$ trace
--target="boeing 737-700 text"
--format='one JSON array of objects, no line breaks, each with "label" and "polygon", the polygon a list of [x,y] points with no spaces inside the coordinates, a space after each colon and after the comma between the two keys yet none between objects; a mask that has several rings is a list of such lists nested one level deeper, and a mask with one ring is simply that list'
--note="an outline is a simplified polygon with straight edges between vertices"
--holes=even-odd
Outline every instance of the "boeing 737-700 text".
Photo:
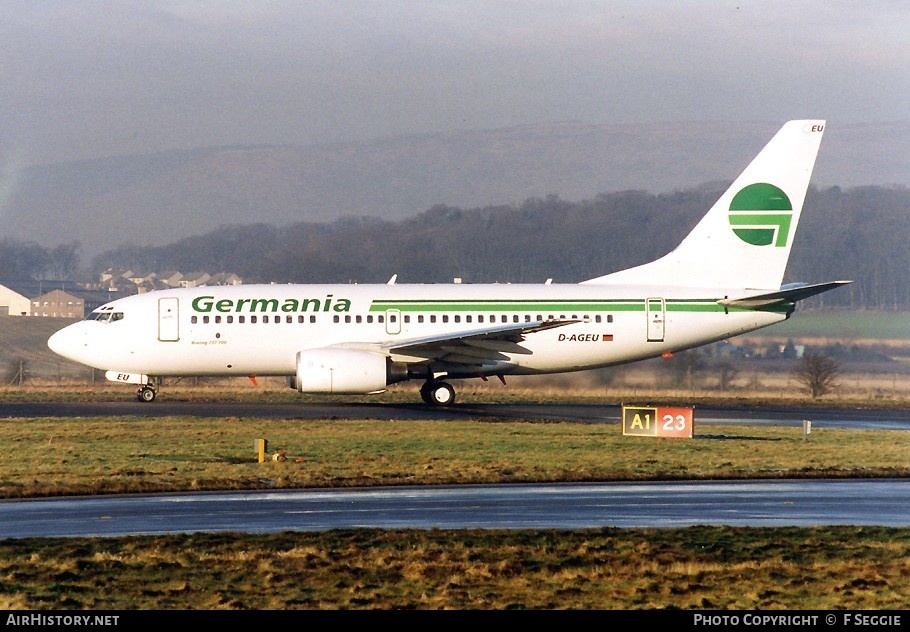
[{"label": "boeing 737-700 text", "polygon": [[84,320],[66,327],[51,336],[47,345],[61,356],[105,371],[109,380],[138,385],[138,400],[153,401],[164,376],[286,376],[289,385],[302,393],[376,393],[405,380],[423,380],[420,394],[428,405],[452,405],[456,392],[447,380],[570,372],[632,362],[700,346],[780,322],[792,315],[797,301],[850,282],[781,285],[825,125],[823,120],[787,121],[673,252],[649,263],[573,284],[388,284],[208,286],[157,291],[120,298],[97,308]]}]

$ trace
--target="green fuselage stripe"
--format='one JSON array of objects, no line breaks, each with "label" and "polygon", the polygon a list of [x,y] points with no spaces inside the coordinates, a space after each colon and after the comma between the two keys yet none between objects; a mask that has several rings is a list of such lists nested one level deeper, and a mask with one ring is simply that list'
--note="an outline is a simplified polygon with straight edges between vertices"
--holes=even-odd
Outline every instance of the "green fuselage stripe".
[{"label": "green fuselage stripe", "polygon": [[[646,301],[642,299],[618,299],[606,301],[580,300],[498,300],[412,300],[372,301],[369,312],[384,312],[388,310],[397,310],[403,312],[433,312],[466,313],[489,312],[558,313],[562,315],[582,312],[645,312]],[[725,308],[717,303],[717,299],[666,299],[666,311],[679,312],[732,312],[753,311],[788,312],[788,305],[771,306],[756,310],[734,307]]]}]

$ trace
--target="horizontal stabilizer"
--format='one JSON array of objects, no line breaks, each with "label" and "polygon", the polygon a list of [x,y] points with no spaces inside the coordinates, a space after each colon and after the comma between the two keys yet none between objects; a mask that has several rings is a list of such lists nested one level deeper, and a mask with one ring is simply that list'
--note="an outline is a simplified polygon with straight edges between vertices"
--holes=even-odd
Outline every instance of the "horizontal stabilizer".
[{"label": "horizontal stabilizer", "polygon": [[763,307],[787,303],[793,303],[853,282],[846,280],[841,280],[817,284],[792,284],[783,286],[780,290],[772,292],[734,298],[728,298],[717,301],[721,305],[754,308]]}]

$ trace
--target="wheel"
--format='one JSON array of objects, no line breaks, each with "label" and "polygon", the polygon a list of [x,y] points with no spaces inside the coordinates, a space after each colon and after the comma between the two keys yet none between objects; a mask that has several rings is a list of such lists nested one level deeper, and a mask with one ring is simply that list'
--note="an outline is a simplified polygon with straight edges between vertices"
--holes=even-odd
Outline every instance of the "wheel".
[{"label": "wheel", "polygon": [[434,383],[427,381],[421,386],[420,391],[420,395],[425,404],[432,405],[433,403],[433,398],[432,400],[431,389]]},{"label": "wheel", "polygon": [[455,392],[453,387],[449,384],[445,382],[434,382],[429,389],[430,403],[435,406],[449,406],[453,404],[455,399]]},{"label": "wheel", "polygon": [[148,386],[144,386],[139,389],[137,395],[138,401],[143,402],[152,402],[155,398],[156,394],[154,389]]}]

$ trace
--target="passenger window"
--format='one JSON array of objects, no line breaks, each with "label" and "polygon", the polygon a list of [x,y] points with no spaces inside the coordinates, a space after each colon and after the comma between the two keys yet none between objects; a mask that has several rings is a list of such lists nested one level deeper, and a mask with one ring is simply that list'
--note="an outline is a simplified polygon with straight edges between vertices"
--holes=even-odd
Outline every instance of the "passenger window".
[{"label": "passenger window", "polygon": [[245,323],[245,316],[241,315],[239,316],[238,317],[238,323],[242,324]]},{"label": "passenger window", "polygon": [[233,315],[228,315],[226,318],[226,322],[229,323],[229,324],[234,322],[234,318]]},{"label": "passenger window", "polygon": [[367,315],[367,323],[373,323],[374,318],[373,317],[372,315]]},{"label": "passenger window", "polygon": [[204,324],[208,324],[210,322],[210,318],[208,315],[204,315],[206,316],[203,316],[203,322]]},{"label": "passenger window", "polygon": [[268,323],[269,321],[269,316],[264,314],[262,323]]},{"label": "passenger window", "polygon": [[340,322],[340,318],[338,315],[334,315],[333,317],[333,321],[334,323],[338,323]]},{"label": "passenger window", "polygon": [[404,323],[409,323],[411,322],[411,318],[410,315],[404,315],[403,319],[404,321]]},{"label": "passenger window", "polygon": [[310,323],[316,323],[316,317],[315,315],[311,315],[310,318]]},{"label": "passenger window", "polygon": [[198,317],[195,315],[194,314],[191,318],[191,322],[192,324],[196,324],[198,320]]},{"label": "passenger window", "polygon": [[454,322],[459,323],[460,323],[461,318],[460,315],[455,315],[454,318]]},{"label": "passenger window", "polygon": [[424,315],[420,314],[422,315],[418,315],[418,323],[424,323]]},{"label": "passenger window", "polygon": [[214,317],[214,321],[216,324],[220,324],[222,319],[223,318],[219,315],[217,315]]},{"label": "passenger window", "polygon": [[449,317],[448,315],[443,315],[442,318],[442,322],[444,323],[448,323]]}]

